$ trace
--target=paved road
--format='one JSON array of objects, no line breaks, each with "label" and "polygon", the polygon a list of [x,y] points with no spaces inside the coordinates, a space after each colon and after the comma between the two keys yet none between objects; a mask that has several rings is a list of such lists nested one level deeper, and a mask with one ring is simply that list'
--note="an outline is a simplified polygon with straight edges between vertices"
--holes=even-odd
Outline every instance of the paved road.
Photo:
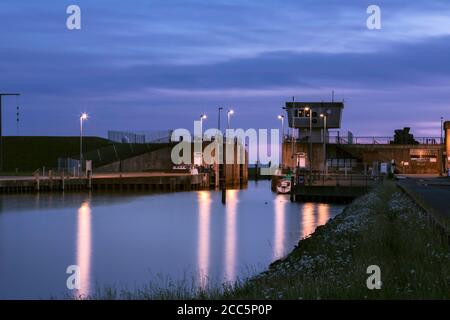
[{"label": "paved road", "polygon": [[437,222],[450,231],[450,178],[445,177],[443,178],[408,178],[399,180],[398,185],[413,198],[422,207],[436,218]]}]

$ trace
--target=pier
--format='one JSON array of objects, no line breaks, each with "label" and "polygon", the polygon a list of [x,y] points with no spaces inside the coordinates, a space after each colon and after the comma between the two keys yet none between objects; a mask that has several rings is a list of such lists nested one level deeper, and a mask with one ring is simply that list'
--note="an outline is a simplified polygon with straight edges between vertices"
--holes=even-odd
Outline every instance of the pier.
[{"label": "pier", "polygon": [[314,201],[337,202],[342,202],[347,203],[358,197],[363,195],[383,181],[382,177],[375,178],[365,175],[321,175],[313,177],[311,180],[305,179],[305,184],[297,183],[293,191],[294,200],[301,201]]},{"label": "pier", "polygon": [[53,191],[80,191],[84,190],[137,191],[171,192],[180,191],[201,190],[210,188],[210,181],[208,173],[191,174],[187,173],[152,173],[141,172],[137,173],[115,173],[95,174],[90,177],[42,176],[12,176],[0,178],[0,193],[11,193]]},{"label": "pier", "polygon": [[[351,174],[347,175],[331,174],[325,175],[317,174],[309,176],[308,174],[300,174],[292,177],[293,185],[290,196],[292,201],[313,202],[324,202],[347,203],[358,197],[363,195],[371,190],[380,183],[384,181],[383,177],[373,177],[366,175]],[[284,178],[284,176],[274,176],[272,179],[272,190],[276,192],[276,186],[279,180]]]}]

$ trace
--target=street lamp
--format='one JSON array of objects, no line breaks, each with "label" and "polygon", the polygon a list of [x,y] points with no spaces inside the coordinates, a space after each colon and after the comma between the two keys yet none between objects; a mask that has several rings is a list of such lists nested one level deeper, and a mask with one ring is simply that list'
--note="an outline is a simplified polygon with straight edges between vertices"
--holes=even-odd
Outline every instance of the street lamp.
[{"label": "street lamp", "polygon": [[221,128],[221,112],[223,109],[223,107],[218,107],[218,126],[217,128],[219,132]]},{"label": "street lamp", "polygon": [[309,150],[308,154],[309,156],[309,160],[310,178],[312,175],[312,110],[309,106],[305,107],[305,111],[309,112]]},{"label": "street lamp", "polygon": [[278,115],[278,119],[281,121],[282,127],[282,139],[284,136],[284,116],[282,115]]},{"label": "street lamp", "polygon": [[201,133],[200,137],[201,141],[203,137],[203,127],[202,129],[203,124],[203,120],[207,119],[207,118],[206,114],[202,114],[200,117],[200,133]]},{"label": "street lamp", "polygon": [[233,111],[232,109],[228,111],[227,113],[227,117],[228,123],[227,121],[228,125],[228,129],[230,129],[231,125],[230,126],[231,117],[234,113],[234,109]]},{"label": "street lamp", "polygon": [[327,114],[325,114],[321,113],[320,115],[321,119],[322,117],[324,122],[324,127],[322,135],[322,142],[325,142],[325,135],[327,123]]},{"label": "street lamp", "polygon": [[83,128],[83,121],[87,120],[88,118],[88,114],[84,112],[84,113],[81,114],[80,119],[80,160],[79,167],[80,171],[79,173],[80,175],[83,168],[82,161],[83,163],[83,155],[82,150],[83,152],[82,146]]},{"label": "street lamp", "polygon": [[[445,157],[441,154],[440,159],[440,177],[444,171],[445,174],[445,159],[448,155]],[[444,145],[443,136],[443,131],[444,119],[441,115],[440,121],[441,119],[440,137],[440,144]]]},{"label": "street lamp", "polygon": [[320,117],[323,118],[324,123],[324,127],[322,137],[323,147],[323,151],[324,165],[323,170],[325,174],[326,170],[326,136],[327,120],[328,112],[326,113],[322,113],[321,112]]},{"label": "street lamp", "polygon": [[281,122],[282,131],[281,138],[281,169],[283,166],[283,149],[284,133],[284,116],[282,115],[278,115],[278,118]]},{"label": "street lamp", "polygon": [[309,140],[311,140],[312,132],[312,111],[310,107],[305,107],[304,111],[305,110],[307,113],[309,110],[309,130],[310,128],[309,132],[310,134]]}]

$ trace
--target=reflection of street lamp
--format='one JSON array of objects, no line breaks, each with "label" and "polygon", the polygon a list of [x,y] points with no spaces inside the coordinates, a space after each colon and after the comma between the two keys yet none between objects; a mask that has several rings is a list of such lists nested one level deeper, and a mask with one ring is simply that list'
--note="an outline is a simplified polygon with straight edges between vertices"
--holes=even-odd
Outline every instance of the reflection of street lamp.
[{"label": "reflection of street lamp", "polygon": [[283,149],[284,133],[284,116],[282,115],[278,115],[278,118],[281,122],[282,133],[281,136],[281,167],[283,167]]},{"label": "reflection of street lamp", "polygon": [[80,164],[79,162],[80,173],[80,175],[83,167],[82,164],[83,160],[82,147],[83,127],[83,121],[87,120],[88,118],[88,117],[87,113],[82,113],[80,117]]},{"label": "reflection of street lamp", "polygon": [[227,121],[228,127],[226,128],[230,129],[231,125],[230,123],[231,121],[231,117],[234,113],[234,109],[233,111],[232,109],[228,111],[227,116]]}]

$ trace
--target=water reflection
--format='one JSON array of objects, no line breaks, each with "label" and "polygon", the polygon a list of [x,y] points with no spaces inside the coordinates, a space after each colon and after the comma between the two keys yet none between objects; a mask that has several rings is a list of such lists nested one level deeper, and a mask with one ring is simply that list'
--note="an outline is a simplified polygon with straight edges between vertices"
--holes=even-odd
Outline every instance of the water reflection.
[{"label": "water reflection", "polygon": [[274,200],[275,217],[274,218],[274,236],[273,257],[274,261],[283,257],[285,253],[285,248],[284,244],[285,240],[285,212],[287,203],[286,196],[281,195],[277,195]]},{"label": "water reflection", "polygon": [[77,223],[77,236],[76,259],[76,263],[80,269],[80,284],[81,286],[77,293],[78,296],[88,296],[90,292],[90,283],[92,246],[91,239],[91,212],[90,203],[88,199],[87,201],[83,202],[78,210]]},{"label": "water reflection", "polygon": [[236,264],[237,246],[236,244],[237,240],[236,221],[238,198],[238,190],[226,190],[226,204],[225,237],[224,241],[225,243],[225,273],[224,277],[226,282],[233,282],[236,278]]},{"label": "water reflection", "polygon": [[37,209],[40,207],[40,194],[41,193],[37,192],[34,198],[34,208]]},{"label": "water reflection", "polygon": [[318,204],[318,223],[316,224],[320,225],[318,226],[326,224],[330,217],[330,206],[329,204],[321,203],[322,204]]},{"label": "water reflection", "polygon": [[206,191],[198,191],[198,202],[199,206],[198,215],[198,264],[199,280],[199,284],[201,288],[205,288],[206,286],[209,269],[210,251],[210,225],[211,203],[211,196],[210,192]]},{"label": "water reflection", "polygon": [[90,196],[82,193],[53,194],[51,202],[48,194],[28,195],[0,195],[0,299],[57,297],[58,293],[65,290],[65,282],[68,275],[54,272],[55,266],[64,271],[68,264],[80,265],[82,288],[74,294],[84,296],[94,294],[94,285],[138,288],[151,282],[160,283],[160,278],[149,276],[149,269],[152,274],[160,274],[176,281],[190,279],[193,275],[201,286],[220,285],[219,281],[233,281],[266,269],[270,263],[291,251],[297,244],[299,239],[312,233],[318,224],[322,224],[340,212],[343,207],[327,204],[290,202],[288,196],[273,194],[270,189],[270,181],[261,181],[257,184],[250,181],[248,189],[227,191],[227,204],[222,206],[220,191],[183,192],[178,193],[145,195],[94,193]]},{"label": "water reflection", "polygon": [[314,204],[312,203],[305,203],[303,207],[302,214],[302,220],[301,218],[302,224],[302,230],[301,237],[304,238],[313,233],[315,229],[316,226],[315,221],[314,208]]}]

